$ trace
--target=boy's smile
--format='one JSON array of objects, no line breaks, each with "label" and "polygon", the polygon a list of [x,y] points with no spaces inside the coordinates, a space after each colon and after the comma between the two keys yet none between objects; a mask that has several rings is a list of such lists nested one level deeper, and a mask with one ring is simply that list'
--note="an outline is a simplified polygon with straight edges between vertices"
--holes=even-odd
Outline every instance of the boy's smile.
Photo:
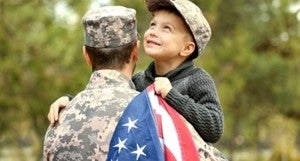
[{"label": "boy's smile", "polygon": [[149,40],[146,40],[146,43],[148,47],[160,46],[161,45],[153,40],[152,41],[150,37]]}]

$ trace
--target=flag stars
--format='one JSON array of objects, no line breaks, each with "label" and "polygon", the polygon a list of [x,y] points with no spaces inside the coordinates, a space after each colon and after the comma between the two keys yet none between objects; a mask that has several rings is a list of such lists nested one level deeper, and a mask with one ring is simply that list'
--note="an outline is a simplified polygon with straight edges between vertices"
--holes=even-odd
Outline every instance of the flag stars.
[{"label": "flag stars", "polygon": [[138,119],[137,119],[133,121],[128,117],[128,123],[127,123],[122,126],[127,126],[128,128],[127,132],[129,133],[132,128],[137,128],[135,124],[136,123]]},{"label": "flag stars", "polygon": [[127,141],[127,138],[123,140],[121,140],[118,136],[118,144],[117,144],[113,146],[118,148],[118,153],[120,153],[123,148],[126,149],[128,148],[125,146],[125,142]]},{"label": "flag stars", "polygon": [[134,151],[130,153],[136,154],[136,160],[138,160],[140,156],[141,155],[147,156],[146,155],[143,151],[146,146],[145,144],[143,147],[141,147],[137,144],[136,143],[137,149]]}]

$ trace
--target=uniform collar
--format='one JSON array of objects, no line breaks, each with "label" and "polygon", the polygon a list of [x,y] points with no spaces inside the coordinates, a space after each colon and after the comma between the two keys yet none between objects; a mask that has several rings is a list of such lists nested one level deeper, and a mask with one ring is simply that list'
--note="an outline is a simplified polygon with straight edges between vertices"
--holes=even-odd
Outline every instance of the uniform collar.
[{"label": "uniform collar", "polygon": [[86,87],[86,89],[102,88],[107,87],[113,86],[114,87],[119,87],[135,89],[135,85],[133,83],[130,78],[129,78],[124,74],[116,70],[112,70],[107,69],[103,70],[98,70],[93,72],[90,78],[89,82]]}]

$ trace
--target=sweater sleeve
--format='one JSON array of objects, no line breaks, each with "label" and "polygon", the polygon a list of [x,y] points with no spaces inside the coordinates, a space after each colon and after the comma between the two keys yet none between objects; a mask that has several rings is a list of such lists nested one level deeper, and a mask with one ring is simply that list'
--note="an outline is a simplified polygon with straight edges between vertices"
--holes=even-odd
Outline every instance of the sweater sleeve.
[{"label": "sweater sleeve", "polygon": [[224,121],[223,114],[216,90],[215,85],[211,77],[206,72],[199,77],[199,76],[188,79],[189,82],[183,84],[187,84],[187,94],[185,95],[181,94],[177,89],[173,87],[170,91],[166,97],[166,101],[171,105],[188,121],[192,124],[195,129],[203,139],[203,140],[207,142],[214,143],[218,141],[221,137],[223,133],[223,127]]},{"label": "sweater sleeve", "polygon": [[145,84],[145,80],[143,72],[139,72],[139,73],[134,74],[132,78],[132,80],[135,86],[136,90],[140,92],[144,90],[145,89],[145,85],[143,84]]}]

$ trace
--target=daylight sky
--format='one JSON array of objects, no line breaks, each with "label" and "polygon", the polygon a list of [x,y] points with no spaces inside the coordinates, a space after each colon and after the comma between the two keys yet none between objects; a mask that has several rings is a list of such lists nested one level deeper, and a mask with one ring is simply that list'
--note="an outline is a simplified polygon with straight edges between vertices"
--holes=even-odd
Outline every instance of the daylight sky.
[{"label": "daylight sky", "polygon": [[[71,25],[75,23],[81,18],[73,9],[68,6],[66,2],[62,1],[60,1],[56,4],[55,11],[56,17],[58,22],[62,22],[68,25]],[[109,5],[111,2],[111,0],[91,0],[91,3],[90,8],[94,8],[105,5]],[[290,6],[290,11],[293,12],[298,12],[297,17],[298,21],[300,21],[300,2],[297,2]],[[277,5],[280,5],[280,0],[273,0],[273,4],[276,8]],[[67,23],[66,21],[67,19]]]}]

